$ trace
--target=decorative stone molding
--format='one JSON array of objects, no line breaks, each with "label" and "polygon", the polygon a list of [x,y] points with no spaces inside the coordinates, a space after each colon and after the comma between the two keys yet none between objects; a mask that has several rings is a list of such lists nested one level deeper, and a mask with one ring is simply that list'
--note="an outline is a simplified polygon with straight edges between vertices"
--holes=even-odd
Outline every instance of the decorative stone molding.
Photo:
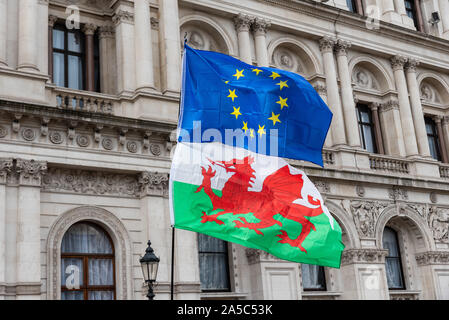
[{"label": "decorative stone molding", "polygon": [[429,195],[429,199],[433,204],[437,203],[438,199],[437,193],[433,192],[430,192]]},{"label": "decorative stone molding", "polygon": [[372,248],[374,249],[350,249],[342,251],[341,264],[342,266],[345,265],[360,263],[366,264],[367,263],[371,264],[375,263],[377,264],[381,264],[385,263],[385,258],[388,254],[388,250],[382,249]]},{"label": "decorative stone molding", "polygon": [[8,128],[4,126],[0,126],[0,138],[3,138],[7,136],[8,134]]},{"label": "decorative stone molding", "polygon": [[390,199],[395,200],[408,200],[408,195],[407,190],[400,188],[396,186],[394,186],[388,190],[388,194]]},{"label": "decorative stone molding", "polygon": [[439,208],[435,206],[430,206],[428,210],[427,217],[427,221],[430,228],[432,232],[434,240],[438,242],[449,243],[449,209],[443,208]]},{"label": "decorative stone molding", "polygon": [[271,262],[276,261],[280,261],[280,259],[276,257],[265,251],[257,249],[250,248],[246,248],[245,251],[246,256],[249,264],[253,264],[262,262],[267,261]]},{"label": "decorative stone molding", "polygon": [[43,191],[65,192],[85,194],[106,195],[124,197],[138,197],[140,189],[138,184],[137,177],[134,175],[121,174],[104,172],[72,169],[50,168],[43,180],[42,187]]},{"label": "decorative stone molding", "polygon": [[91,23],[86,23],[82,29],[82,32],[86,35],[94,35],[95,32],[98,27],[95,25]]},{"label": "decorative stone molding", "polygon": [[256,17],[253,22],[252,27],[252,29],[256,36],[261,35],[265,35],[267,30],[271,25],[271,22],[268,20]]},{"label": "decorative stone molding", "polygon": [[408,60],[407,58],[401,55],[397,55],[393,57],[390,60],[393,70],[394,71],[403,69],[403,68],[405,64]]},{"label": "decorative stone molding", "polygon": [[35,131],[33,129],[29,128],[24,128],[22,131],[22,136],[24,140],[29,141],[33,141],[35,139],[36,135]]},{"label": "decorative stone molding", "polygon": [[3,158],[1,159],[0,160],[0,184],[5,184],[7,181],[7,177],[13,168],[13,159],[11,158]]},{"label": "decorative stone molding", "polygon": [[76,141],[78,145],[79,146],[85,148],[83,147],[88,147],[90,144],[90,140],[88,136],[86,135],[79,135],[76,137]]},{"label": "decorative stone molding", "polygon": [[121,23],[128,23],[133,24],[134,22],[134,14],[128,11],[123,10],[119,10],[113,15],[112,20],[115,26]]},{"label": "decorative stone molding", "polygon": [[250,29],[251,24],[254,22],[255,18],[251,16],[244,14],[241,13],[234,17],[234,24],[237,31],[238,32],[248,32]]},{"label": "decorative stone molding", "polygon": [[419,64],[420,62],[416,59],[412,58],[408,58],[407,63],[406,61],[405,68],[406,72],[409,72],[416,73],[416,68]]},{"label": "decorative stone molding", "polygon": [[396,100],[389,100],[386,102],[381,104],[380,107],[379,111],[382,112],[387,112],[391,110],[399,110],[399,102]]},{"label": "decorative stone molding", "polygon": [[41,186],[42,177],[46,174],[47,170],[47,163],[43,161],[28,160],[20,159],[16,159],[15,170],[19,175],[19,185],[36,186]]},{"label": "decorative stone molding", "polygon": [[417,253],[415,256],[418,266],[433,265],[437,264],[440,265],[442,264],[449,265],[449,251],[427,251],[429,252]]},{"label": "decorative stone molding", "polygon": [[321,38],[319,42],[319,45],[320,51],[325,52],[332,52],[332,51],[334,48],[336,41],[328,36],[324,36],[326,37]]},{"label": "decorative stone molding", "polygon": [[48,18],[48,23],[50,27],[54,27],[54,25],[57,21],[59,18],[57,16],[53,15],[49,15]]},{"label": "decorative stone molding", "polygon": [[336,52],[337,56],[344,55],[346,56],[347,54],[347,50],[351,47],[351,43],[348,41],[340,39],[338,39],[336,43],[334,48]]},{"label": "decorative stone molding", "polygon": [[99,27],[99,37],[100,39],[105,38],[114,38],[115,31],[113,26],[105,25]]},{"label": "decorative stone molding", "polygon": [[326,85],[322,84],[316,84],[314,87],[314,88],[320,96],[321,95],[327,95],[327,89]]},{"label": "decorative stone molding", "polygon": [[365,190],[363,186],[359,185],[357,185],[356,188],[356,194],[360,197],[364,197],[365,193]]},{"label": "decorative stone molding", "polygon": [[316,188],[317,188],[320,193],[330,193],[330,188],[329,183],[328,183],[325,181],[314,181],[314,184]]},{"label": "decorative stone molding", "polygon": [[413,292],[395,291],[391,291],[389,292],[390,296],[390,300],[418,300],[420,292]]},{"label": "decorative stone molding", "polygon": [[151,28],[155,30],[159,30],[159,19],[155,18],[156,17],[152,17],[150,18]]},{"label": "decorative stone molding", "polygon": [[350,201],[350,207],[356,227],[360,236],[367,238],[375,238],[375,228],[376,222],[381,213],[390,203],[375,201],[356,201]]},{"label": "decorative stone molding", "polygon": [[62,239],[67,230],[75,223],[88,220],[96,222],[104,227],[111,237],[114,244],[115,253],[116,269],[117,299],[125,300],[132,299],[132,281],[131,270],[132,266],[131,255],[132,251],[130,238],[126,229],[121,220],[112,213],[100,207],[86,206],[82,206],[68,211],[60,215],[53,224],[50,229],[48,234],[46,251],[47,261],[47,299],[60,300],[61,274],[61,247]]},{"label": "decorative stone molding", "polygon": [[140,174],[138,178],[138,183],[140,187],[140,197],[149,196],[161,196],[168,197],[168,187],[169,177],[168,173],[149,172],[145,171]]}]

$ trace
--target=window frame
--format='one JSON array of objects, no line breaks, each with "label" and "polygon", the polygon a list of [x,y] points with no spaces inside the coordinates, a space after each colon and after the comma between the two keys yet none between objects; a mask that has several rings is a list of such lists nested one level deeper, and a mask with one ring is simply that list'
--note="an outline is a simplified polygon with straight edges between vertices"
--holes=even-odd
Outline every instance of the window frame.
[{"label": "window frame", "polygon": [[[429,116],[424,116],[425,125],[426,129],[427,140],[431,139],[434,141],[435,147],[436,145],[437,158],[433,157],[431,153],[432,158],[436,160],[441,162],[442,160],[442,153],[440,139],[438,132],[437,126],[434,120]],[[431,125],[432,131],[432,133],[428,133],[427,130],[427,125]],[[430,142],[429,145],[430,147]]]},{"label": "window frame", "polygon": [[[76,253],[70,253],[62,252],[62,248],[61,250],[60,261],[65,258],[69,258],[82,259],[83,267],[83,285],[80,285],[80,289],[68,289],[63,283],[61,278],[61,284],[60,288],[61,292],[83,292],[83,300],[89,300],[89,292],[102,291],[113,291],[113,300],[116,300],[116,275],[115,252],[114,244],[111,237],[107,231],[102,227],[99,224],[87,221],[80,221],[75,223],[70,226],[71,227],[76,224],[86,224],[101,229],[107,237],[111,245],[112,250],[112,254],[98,254]],[[89,285],[89,259],[108,259],[112,260],[113,272],[113,285]],[[64,235],[62,239],[64,239],[65,233]],[[66,232],[70,229],[69,227]]]},{"label": "window frame", "polygon": [[[419,30],[418,11],[416,7],[416,3],[415,0],[404,0],[404,6],[407,16],[412,19],[417,30]],[[406,3],[410,3],[411,7],[411,8],[408,9]],[[409,13],[410,11],[412,16],[409,15]]]},{"label": "window frame", "polygon": [[[84,33],[77,29],[73,30],[68,29],[61,23],[56,23],[53,27],[52,31],[57,30],[64,32],[64,49],[55,48],[53,42],[51,47],[52,61],[53,61],[55,53],[64,54],[64,88],[75,90],[78,89],[69,88],[69,76],[68,71],[69,67],[68,58],[70,56],[76,56],[81,59],[82,69],[82,88],[77,90],[85,90],[86,86],[86,70],[85,72],[86,64],[86,58],[85,37]],[[80,42],[81,52],[76,52],[68,50],[68,34],[71,33],[80,34]],[[52,79],[54,79],[54,75],[55,69],[53,65],[53,70]]]},{"label": "window frame", "polygon": [[310,265],[313,266],[318,266],[319,274],[321,274],[324,282],[324,285],[320,288],[308,288],[304,287],[304,279],[303,275],[304,275],[303,269],[302,269],[305,264],[301,264],[301,268],[302,284],[302,288],[304,292],[326,292],[327,290],[327,285],[326,272],[325,267],[318,265]]},{"label": "window frame", "polygon": [[[363,149],[369,152],[378,154],[379,152],[377,142],[376,130],[375,125],[373,121],[373,116],[371,108],[367,105],[362,103],[357,103],[356,108],[358,128],[361,141]],[[368,126],[370,128],[372,139],[373,151],[369,151],[367,148],[365,134],[363,128],[364,126]],[[364,110],[367,113],[369,118],[369,122],[364,122],[361,115]]]},{"label": "window frame", "polygon": [[[388,283],[388,276],[387,278],[387,282],[388,290],[406,290],[407,286],[405,280],[404,270],[403,266],[402,255],[402,248],[399,242],[399,235],[397,231],[393,228],[388,226],[385,226],[384,231],[387,229],[391,230],[395,237],[396,244],[397,248],[398,256],[390,256],[390,252],[388,252],[388,254],[385,258],[385,267],[386,269],[387,260],[390,259],[394,259],[398,261],[399,261],[399,268],[401,278],[402,286],[401,288],[391,288]],[[383,242],[382,245],[384,247]]]},{"label": "window frame", "polygon": [[[201,254],[211,254],[224,255],[226,263],[226,281],[228,285],[229,286],[225,289],[205,289],[201,287],[201,276],[200,278],[200,282],[201,292],[205,293],[224,292],[232,292],[231,277],[230,272],[229,249],[229,242],[221,239],[204,234],[198,233],[198,238],[197,236],[198,244],[198,257],[199,261],[201,258]],[[202,236],[206,236],[214,238],[224,242],[225,244],[224,249],[225,247],[225,252],[209,251],[200,251],[200,237]],[[201,269],[200,272],[201,274]]]}]

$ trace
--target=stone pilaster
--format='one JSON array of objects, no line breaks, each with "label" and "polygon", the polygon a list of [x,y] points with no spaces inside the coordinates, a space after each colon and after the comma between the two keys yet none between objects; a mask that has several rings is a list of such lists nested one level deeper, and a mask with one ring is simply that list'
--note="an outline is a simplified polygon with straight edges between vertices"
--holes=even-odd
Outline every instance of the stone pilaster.
[{"label": "stone pilaster", "polygon": [[415,130],[414,125],[409,99],[409,95],[405,76],[404,71],[404,66],[407,61],[406,57],[399,55],[397,55],[393,57],[392,56],[391,60],[396,86],[398,93],[399,107],[404,141],[405,145],[406,156],[410,156],[417,155],[418,153]]},{"label": "stone pilaster", "polygon": [[385,152],[387,155],[398,156],[405,156],[405,150],[400,114],[399,109],[399,105],[398,101],[394,100],[389,100],[379,106],[380,119],[382,124],[382,135],[384,138],[385,148]]},{"label": "stone pilaster", "polygon": [[7,12],[8,1],[6,0],[0,0],[0,67],[3,66],[7,66],[7,21]]},{"label": "stone pilaster", "polygon": [[252,27],[254,34],[255,40],[255,44],[256,58],[258,66],[265,67],[269,67],[269,61],[267,49],[266,38],[266,34],[267,30],[272,24],[267,20],[259,18],[255,18],[253,25],[252,23]]},{"label": "stone pilaster", "polygon": [[252,59],[249,32],[251,25],[254,21],[254,17],[248,15],[242,14],[238,14],[234,19],[234,24],[237,32],[239,48],[239,56],[241,60],[248,64],[252,64]]},{"label": "stone pilaster", "polygon": [[[8,174],[10,173],[13,167],[13,159],[9,159],[0,159],[0,285],[6,282],[6,267],[7,263],[6,258],[6,223],[6,183]],[[0,300],[2,295],[0,291]]]},{"label": "stone pilaster", "polygon": [[446,39],[449,39],[449,2],[446,0],[440,0],[438,1],[440,12],[440,17],[442,21],[443,32],[442,33],[442,37]]},{"label": "stone pilaster", "polygon": [[383,142],[381,129],[379,117],[379,110],[380,104],[378,103],[371,103],[370,106],[371,111],[372,111],[374,127],[375,129],[375,135],[376,145],[379,153],[381,154],[385,154],[385,150]]},{"label": "stone pilaster", "polygon": [[442,117],[438,116],[437,115],[434,119],[437,129],[437,133],[439,138],[440,150],[441,155],[442,159],[442,162],[447,163],[448,163],[448,154],[447,147],[445,142],[443,129],[442,126]]},{"label": "stone pilaster", "polygon": [[37,23],[38,0],[19,0],[19,16],[18,39],[18,70],[23,71],[34,72],[39,71],[37,57],[37,31],[36,27]]},{"label": "stone pilaster", "polygon": [[347,142],[350,146],[357,147],[361,146],[360,136],[358,130],[358,124],[356,114],[352,85],[351,76],[349,71],[347,55],[347,50],[352,46],[350,42],[339,39],[335,45],[335,49],[337,57],[338,71],[340,82],[341,93],[343,112],[346,131],[346,136]]},{"label": "stone pilaster", "polygon": [[86,84],[85,89],[88,91],[95,91],[95,74],[94,51],[94,36],[96,29],[97,31],[97,26],[93,24],[89,23],[85,24],[82,30],[84,32],[85,36],[86,60],[85,66],[86,74]]},{"label": "stone pilaster", "polygon": [[321,39],[319,43],[322,54],[326,80],[327,94],[327,102],[333,114],[333,118],[331,126],[332,138],[333,145],[342,145],[346,144],[345,127],[342,109],[340,101],[339,90],[337,82],[337,75],[333,52],[335,40],[326,36]]},{"label": "stone pilaster", "polygon": [[100,77],[101,93],[114,94],[116,93],[116,77],[111,77],[110,74],[116,74],[117,67],[115,49],[115,31],[113,26],[106,25],[104,26],[100,26],[98,31],[99,35],[100,63]]},{"label": "stone pilaster", "polygon": [[136,83],[137,89],[149,89],[154,88],[154,83],[153,66],[151,26],[150,7],[149,0],[134,1],[135,23],[135,44],[136,60],[138,63],[136,66]]}]

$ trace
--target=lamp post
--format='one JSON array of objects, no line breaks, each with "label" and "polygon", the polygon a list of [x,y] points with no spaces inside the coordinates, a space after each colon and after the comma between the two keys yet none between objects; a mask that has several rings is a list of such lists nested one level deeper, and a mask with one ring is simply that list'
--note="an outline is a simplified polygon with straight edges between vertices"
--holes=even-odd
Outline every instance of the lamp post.
[{"label": "lamp post", "polygon": [[140,262],[145,282],[148,284],[148,292],[147,297],[149,300],[153,300],[155,296],[153,289],[153,284],[156,280],[159,262],[161,260],[154,254],[154,250],[151,247],[151,241],[148,241],[148,246],[146,250],[145,254],[140,260]]}]

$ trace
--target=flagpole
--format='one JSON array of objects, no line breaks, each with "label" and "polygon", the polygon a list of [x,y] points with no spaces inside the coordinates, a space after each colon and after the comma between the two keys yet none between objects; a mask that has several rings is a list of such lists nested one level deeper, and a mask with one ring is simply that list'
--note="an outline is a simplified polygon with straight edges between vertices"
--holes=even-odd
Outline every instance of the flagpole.
[{"label": "flagpole", "polygon": [[[171,242],[172,240],[171,253],[171,274],[170,295],[170,300],[174,300],[174,270],[175,264],[174,266],[175,254],[175,228],[173,224],[172,227],[172,237]],[[181,106],[181,92],[182,88],[181,86],[180,95],[180,96],[178,108],[178,120]],[[187,32],[185,32],[184,37],[184,44],[186,44],[187,40]]]}]

